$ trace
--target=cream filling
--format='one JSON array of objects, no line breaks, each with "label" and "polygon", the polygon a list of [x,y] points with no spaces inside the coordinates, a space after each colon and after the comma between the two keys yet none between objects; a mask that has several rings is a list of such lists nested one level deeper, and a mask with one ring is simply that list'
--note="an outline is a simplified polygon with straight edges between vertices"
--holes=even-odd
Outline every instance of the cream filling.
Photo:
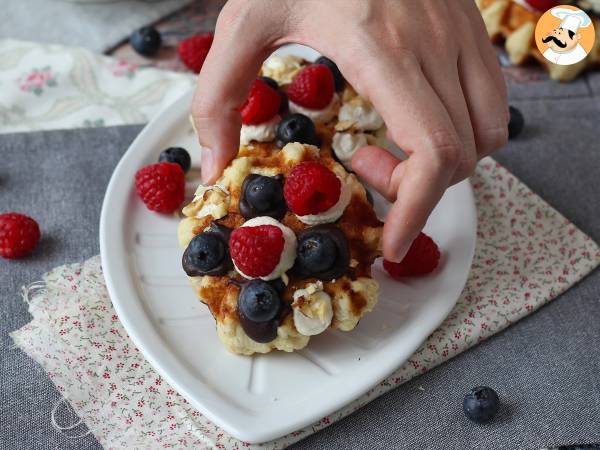
[{"label": "cream filling", "polygon": [[268,142],[275,139],[276,135],[277,126],[281,120],[281,116],[277,115],[268,121],[257,125],[249,125],[243,124],[240,133],[240,145],[248,145],[251,141],[264,142]]},{"label": "cream filling", "polygon": [[[278,227],[282,232],[284,240],[284,247],[280,256],[279,262],[270,274],[257,278],[267,281],[273,280],[283,276],[294,264],[296,254],[297,242],[296,237],[293,231],[276,220],[270,217],[262,216],[248,220],[240,227],[253,227],[263,225],[270,225]],[[245,278],[250,279],[256,278],[245,274],[236,266],[234,261],[234,266],[237,272]]]},{"label": "cream filling", "polygon": [[351,188],[349,184],[345,183],[342,179],[338,177],[341,183],[341,190],[339,199],[332,207],[325,211],[317,214],[305,215],[301,216],[297,215],[298,219],[302,222],[308,225],[315,225],[334,222],[341,217],[345,209],[348,205],[351,199]]},{"label": "cream filling", "polygon": [[363,133],[358,133],[336,132],[333,137],[332,142],[332,147],[337,157],[347,170],[352,170],[351,163],[352,158],[358,149],[368,145],[367,136]]},{"label": "cream filling", "polygon": [[296,104],[290,100],[289,103],[289,108],[292,113],[299,113],[304,115],[308,117],[316,124],[329,122],[337,113],[337,108],[339,101],[339,97],[337,93],[334,93],[330,102],[325,108],[318,110],[306,108],[300,105]]},{"label": "cream filling", "polygon": [[364,101],[357,102],[351,101],[342,105],[339,111],[338,118],[340,122],[345,121],[352,122],[355,129],[363,131],[371,131],[376,130],[382,127],[384,123],[382,118],[372,105]]},{"label": "cream filling", "polygon": [[300,289],[294,292],[293,297],[294,301],[292,305],[294,325],[299,333],[306,336],[311,336],[319,334],[323,332],[330,326],[333,316],[333,311],[331,297],[327,293],[323,291],[323,284],[320,280],[316,282],[308,284],[304,289]]},{"label": "cream filling", "polygon": [[289,84],[295,75],[300,71],[303,66],[303,59],[296,56],[290,55],[281,56],[279,55],[273,55],[264,62],[261,70],[261,74],[274,79],[280,84]]}]

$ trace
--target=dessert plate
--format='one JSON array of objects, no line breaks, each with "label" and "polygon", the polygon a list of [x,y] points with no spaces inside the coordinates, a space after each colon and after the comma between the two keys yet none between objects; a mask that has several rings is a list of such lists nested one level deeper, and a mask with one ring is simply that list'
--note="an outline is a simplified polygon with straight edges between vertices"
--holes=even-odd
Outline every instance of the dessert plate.
[{"label": "dessert plate", "polygon": [[[182,250],[177,242],[178,217],[151,213],[136,196],[133,182],[136,171],[144,165],[156,162],[160,151],[170,146],[182,146],[189,150],[193,158],[193,167],[188,176],[188,192],[190,196],[200,182],[199,169],[200,149],[188,119],[191,97],[189,93],[160,114],[146,126],[127,151],[114,171],[106,192],[100,222],[100,241],[103,270],[114,307],[130,337],[157,371],[195,407],[214,423],[235,437],[253,443],[268,441],[308,425],[337,410],[367,391],[401,365],[442,322],[454,306],[464,286],[470,268],[476,242],[476,211],[470,183],[465,181],[449,189],[429,219],[425,231],[435,239],[443,253],[441,266],[430,276],[398,282],[386,277],[379,260],[372,270],[381,287],[379,302],[351,333],[328,331],[313,338],[306,349],[290,354],[279,352],[249,357],[227,353],[217,336],[214,321],[206,306],[197,300],[181,267]],[[314,59],[315,52],[302,46],[289,46],[279,51]],[[388,204],[375,193],[376,210],[383,216]]]}]

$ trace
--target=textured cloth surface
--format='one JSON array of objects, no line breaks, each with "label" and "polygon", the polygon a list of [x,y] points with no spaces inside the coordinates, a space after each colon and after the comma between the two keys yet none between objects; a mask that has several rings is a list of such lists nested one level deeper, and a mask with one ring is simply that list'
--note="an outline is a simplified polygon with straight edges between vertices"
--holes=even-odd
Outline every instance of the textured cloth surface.
[{"label": "textured cloth surface", "polygon": [[[582,371],[556,371],[546,380],[546,372],[541,369],[535,385],[531,386],[531,372],[537,373],[538,364],[531,364],[531,353],[521,354],[520,348],[533,346],[540,357],[540,366],[561,366],[570,348],[568,339],[560,339],[561,329],[577,329],[578,336],[584,336],[577,344],[581,356],[569,354],[571,364],[576,367],[597,363],[597,338],[584,327],[574,326],[562,310],[554,320],[569,320],[553,333],[555,347],[542,351],[549,328],[548,322],[541,323],[540,328],[528,333],[524,340],[509,340],[512,330],[500,336],[507,339],[513,352],[493,347],[495,339],[483,345],[490,348],[482,354],[481,348],[460,356],[458,360],[478,352],[478,357],[462,371],[452,362],[390,393],[341,422],[298,445],[308,448],[360,447],[439,448],[444,441],[443,448],[458,448],[462,446],[515,448],[513,423],[518,424],[522,416],[511,412],[511,421],[502,421],[490,436],[489,429],[473,427],[460,416],[460,394],[473,384],[485,383],[497,386],[509,404],[517,402],[516,412],[535,413],[536,398],[525,387],[565,385],[579,386],[578,395],[572,398],[566,393],[560,408],[547,408],[531,417],[532,423],[552,423],[552,427],[521,438],[537,447],[549,444],[598,440],[597,406],[584,399],[598,398],[597,385],[577,376]],[[25,211],[36,215],[56,241],[45,242],[30,261],[2,267],[1,276],[8,276],[9,282],[0,279],[3,299],[2,346],[5,350],[11,345],[5,334],[28,321],[25,306],[15,294],[19,286],[40,277],[42,271],[65,261],[77,261],[97,252],[97,218],[104,187],[118,156],[138,129],[117,128],[81,132],[5,136],[0,147],[23,156],[18,158],[8,157],[9,164],[0,168],[0,178],[5,186],[1,201],[3,207],[24,209],[26,204],[31,208]],[[10,350],[2,355],[2,414],[0,436],[15,437],[6,448],[93,448],[95,441],[91,436],[72,442],[49,428],[49,413],[58,396],[45,377],[21,352]],[[589,318],[595,312],[586,309],[597,285],[592,283],[592,289],[582,293],[588,300],[578,312]],[[512,144],[509,152],[531,147],[532,141],[525,135],[522,141]],[[542,153],[535,162],[543,167],[552,166],[550,157]],[[582,215],[576,223],[583,227],[593,223],[593,217]],[[525,372],[515,391],[510,378],[521,371]],[[538,114],[544,110],[544,104],[528,111],[529,105],[522,105],[527,114]],[[565,295],[570,296],[593,281],[592,277]],[[556,156],[556,173],[560,174],[562,153]],[[348,434],[369,436],[368,441],[356,437],[348,443]],[[583,421],[580,414],[586,410],[596,414]],[[439,393],[425,401],[423,396],[429,391]],[[431,424],[431,433],[424,433],[422,424]],[[427,380],[438,372],[446,373],[444,377]],[[415,395],[413,408],[407,409],[411,395]],[[585,181],[585,171],[576,178],[580,182]],[[405,426],[411,416],[414,420],[413,426]],[[11,173],[23,173],[23,177],[11,177]],[[514,355],[516,359],[504,358],[503,354]],[[52,210],[43,208],[47,204],[53,204]],[[469,374],[463,381],[459,373]],[[21,417],[33,423],[23,424]],[[591,173],[586,181],[594,182]],[[437,421],[430,419],[433,410]],[[551,355],[562,355],[553,361]],[[20,411],[18,416],[7,411]],[[45,390],[48,397],[38,395]],[[423,385],[425,392],[415,388]],[[65,179],[64,173],[74,174]],[[576,324],[582,317],[574,317]],[[456,433],[458,426],[464,433]],[[535,119],[530,124],[535,129]]]},{"label": "textured cloth surface", "polygon": [[93,0],[87,1],[49,0],[2,0],[2,27],[0,27],[0,38],[8,38],[30,40],[46,43],[57,43],[67,45],[77,45],[99,52],[105,52],[129,37],[132,31],[140,27],[154,22],[168,14],[187,5],[192,0],[154,0],[130,1],[116,0],[111,1]]},{"label": "textured cloth surface", "polygon": [[90,127],[144,123],[193,88],[196,79],[193,75],[162,70],[96,54],[84,48],[55,45],[46,45],[10,39],[0,39],[0,87],[2,91],[0,98],[0,133]]}]

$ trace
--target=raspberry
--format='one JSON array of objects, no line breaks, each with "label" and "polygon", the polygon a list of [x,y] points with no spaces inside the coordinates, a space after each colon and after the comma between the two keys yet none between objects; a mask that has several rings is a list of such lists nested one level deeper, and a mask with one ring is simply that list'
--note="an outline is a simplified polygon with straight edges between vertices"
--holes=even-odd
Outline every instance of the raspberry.
[{"label": "raspberry", "polygon": [[288,96],[291,101],[301,106],[311,109],[323,109],[331,102],[335,89],[334,77],[330,69],[326,66],[322,64],[315,64],[306,67],[295,76],[287,91]]},{"label": "raspberry", "polygon": [[304,162],[295,167],[288,176],[284,188],[284,197],[291,211],[300,216],[312,214],[317,214],[326,211],[336,204],[339,199],[341,191],[341,182],[333,172],[323,165],[317,162]]},{"label": "raspberry", "polygon": [[161,213],[172,213],[180,206],[184,199],[185,189],[185,176],[181,166],[175,163],[166,162],[162,162],[145,166],[136,173],[135,178],[135,182],[136,192],[149,209]]},{"label": "raspberry", "polygon": [[247,99],[239,109],[241,114],[243,123],[253,125],[262,123],[267,121],[276,115],[279,111],[281,100],[280,94],[263,80],[256,79],[252,85]]},{"label": "raspberry", "polygon": [[212,44],[214,35],[211,33],[206,33],[192,36],[180,42],[178,48],[179,57],[188,68],[195,73],[199,73],[201,69]]},{"label": "raspberry", "polygon": [[250,226],[237,228],[231,234],[229,245],[231,257],[236,266],[241,272],[249,277],[263,277],[269,275],[279,263],[284,246],[284,238],[281,229],[273,225],[261,225],[252,227]]},{"label": "raspberry", "polygon": [[534,8],[541,12],[544,12],[562,3],[561,1],[555,0],[526,0],[527,3]]},{"label": "raspberry", "polygon": [[41,235],[39,227],[35,220],[25,215],[13,212],[9,213],[0,214],[0,257],[11,259],[20,258],[30,253],[38,243]]},{"label": "raspberry", "polygon": [[413,242],[408,252],[404,258],[400,263],[396,263],[384,260],[383,264],[384,268],[392,278],[399,278],[409,276],[415,276],[424,275],[429,273],[436,269],[439,263],[440,256],[440,252],[438,247],[431,237],[421,232]]}]

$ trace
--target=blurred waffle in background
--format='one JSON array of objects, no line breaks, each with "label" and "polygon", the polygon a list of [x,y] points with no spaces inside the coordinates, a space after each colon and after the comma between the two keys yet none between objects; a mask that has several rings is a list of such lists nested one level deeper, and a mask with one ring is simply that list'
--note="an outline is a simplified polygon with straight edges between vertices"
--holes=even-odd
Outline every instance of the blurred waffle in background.
[{"label": "blurred waffle in background", "polygon": [[[503,44],[512,65],[521,65],[533,60],[538,61],[548,72],[552,79],[560,81],[570,81],[587,69],[600,67],[600,0],[561,1],[547,0],[476,0],[491,40],[495,43]],[[534,38],[536,23],[545,11],[560,4],[570,4],[584,10],[593,20],[596,33],[596,41],[588,57],[576,64],[566,66],[554,64],[545,59],[536,46]]]}]

